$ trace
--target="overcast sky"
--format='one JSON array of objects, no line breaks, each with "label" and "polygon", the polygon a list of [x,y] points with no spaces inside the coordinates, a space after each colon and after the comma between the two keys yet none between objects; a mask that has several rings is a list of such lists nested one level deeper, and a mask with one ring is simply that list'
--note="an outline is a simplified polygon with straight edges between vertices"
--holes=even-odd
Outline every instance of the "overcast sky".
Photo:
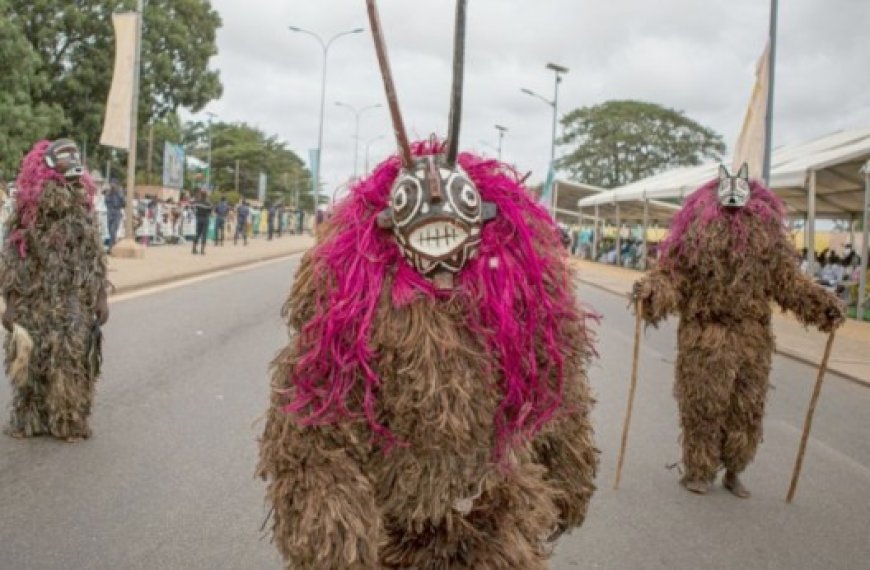
[{"label": "overcast sky", "polygon": [[[559,113],[614,99],[637,99],[672,107],[722,134],[731,150],[739,129],[754,78],[754,68],[768,35],[769,1],[763,0],[469,0],[465,91],[460,148],[494,156],[498,140],[495,123],[509,128],[503,142],[503,159],[533,173],[532,182],[544,178],[549,157],[552,108],[519,90],[524,87],[553,98],[553,73],[544,66],[551,61],[570,68],[559,90]],[[329,48],[322,175],[329,192],[352,174],[354,158],[354,113],[334,104],[337,100],[358,108],[380,103],[385,106],[361,115],[358,169],[362,172],[366,142],[382,135],[370,148],[370,167],[396,149],[363,0],[211,0],[223,19],[213,66],[220,70],[224,96],[207,107],[223,121],[246,121],[280,137],[304,160],[317,143],[323,51],[313,37],[287,30],[290,25],[310,30],[326,39],[339,32],[363,26],[367,32],[338,38]],[[783,0],[780,6],[776,69],[774,145],[796,142],[844,128],[870,125],[870,0]],[[455,1],[379,0],[379,8],[405,123],[412,139],[446,135]]]}]

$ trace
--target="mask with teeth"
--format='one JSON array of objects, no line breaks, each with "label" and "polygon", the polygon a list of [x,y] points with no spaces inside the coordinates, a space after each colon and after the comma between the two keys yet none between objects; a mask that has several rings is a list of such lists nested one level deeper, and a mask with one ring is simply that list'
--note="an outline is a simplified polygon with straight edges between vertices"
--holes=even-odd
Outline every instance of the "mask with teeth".
[{"label": "mask with teeth", "polygon": [[81,161],[79,150],[75,142],[69,139],[59,139],[52,142],[44,156],[45,163],[51,168],[63,176],[70,182],[74,182],[80,179],[84,173],[84,167]]},{"label": "mask with teeth", "polygon": [[[405,130],[391,73],[381,26],[374,0],[368,0],[367,5],[373,36],[401,161],[401,169],[391,189],[389,207],[378,215],[378,225],[392,229],[397,243],[407,261],[439,289],[448,290],[454,287],[454,276],[476,253],[480,243],[483,223],[496,215],[496,205],[483,202],[477,188],[457,164],[464,63],[466,0],[458,0],[454,40],[453,80],[446,144],[440,154],[414,157]],[[433,134],[429,147],[438,148]]]},{"label": "mask with teeth", "polygon": [[739,170],[736,176],[731,176],[725,166],[720,165],[719,170],[719,175],[718,196],[720,204],[725,207],[734,208],[742,208],[748,201],[750,194],[750,183],[748,175],[748,166],[745,162]]},{"label": "mask with teeth", "polygon": [[452,168],[447,165],[443,155],[430,155],[416,158],[413,169],[402,169],[391,189],[389,207],[378,216],[379,226],[392,229],[397,244],[409,264],[438,285],[445,281],[453,281],[449,276],[437,275],[444,273],[454,274],[461,270],[467,261],[475,256],[479,246],[483,223],[494,217],[496,210],[494,204],[483,202],[478,191],[467,175],[457,166]]}]

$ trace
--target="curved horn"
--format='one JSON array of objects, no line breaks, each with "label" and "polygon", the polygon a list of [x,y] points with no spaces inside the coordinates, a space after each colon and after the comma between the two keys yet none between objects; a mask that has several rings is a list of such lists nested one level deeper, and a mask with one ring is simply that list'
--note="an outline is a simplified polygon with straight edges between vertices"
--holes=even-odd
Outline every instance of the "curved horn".
[{"label": "curved horn", "polygon": [[451,94],[446,161],[450,168],[455,166],[458,153],[461,115],[464,68],[465,38],[465,29],[467,0],[458,0],[456,10],[453,68],[453,82]]},{"label": "curved horn", "polygon": [[413,166],[413,160],[411,150],[400,111],[396,92],[392,77],[381,26],[375,0],[366,0],[367,8],[377,56],[382,75],[387,99],[403,167],[410,170]]}]

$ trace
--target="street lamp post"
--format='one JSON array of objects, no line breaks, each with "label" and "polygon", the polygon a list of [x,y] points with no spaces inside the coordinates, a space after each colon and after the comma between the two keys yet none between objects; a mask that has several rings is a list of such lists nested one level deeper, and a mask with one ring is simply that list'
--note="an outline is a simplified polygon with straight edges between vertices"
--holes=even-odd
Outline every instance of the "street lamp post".
[{"label": "street lamp post", "polygon": [[552,63],[547,63],[546,68],[554,71],[555,76],[554,91],[554,95],[552,101],[526,88],[521,89],[522,92],[537,98],[553,108],[551,139],[550,172],[548,172],[546,193],[552,200],[552,185],[554,181],[555,173],[555,154],[556,132],[558,112],[558,89],[561,82],[561,76],[569,71],[568,68]]},{"label": "street lamp post", "polygon": [[379,135],[367,141],[365,146],[366,150],[365,151],[365,163],[364,170],[367,175],[369,172],[369,150],[371,145],[375,142],[379,140],[384,138],[384,135]]},{"label": "street lamp post", "polygon": [[210,191],[210,178],[212,167],[211,153],[212,151],[212,138],[211,134],[212,120],[217,115],[211,112],[207,112],[206,114],[208,118],[207,136],[208,140],[207,159],[206,181],[205,186],[207,191]]},{"label": "street lamp post", "polygon": [[338,33],[333,36],[326,42],[316,33],[294,26],[288,26],[291,31],[307,34],[315,38],[322,48],[322,72],[319,125],[318,132],[317,158],[314,170],[313,192],[315,219],[316,224],[316,215],[318,203],[318,199],[322,158],[322,147],[324,116],[325,94],[327,71],[327,60],[328,50],[331,44],[338,38],[346,35],[360,33],[364,31],[363,27]]},{"label": "street lamp post", "polygon": [[361,115],[366,111],[382,107],[382,104],[374,104],[357,109],[352,106],[336,100],[335,105],[349,109],[355,116],[354,155],[353,178],[356,179],[357,177],[358,150],[359,144],[359,127]]},{"label": "street lamp post", "polygon": [[503,140],[505,132],[507,132],[507,128],[501,125],[496,124],[495,127],[499,132],[498,149],[498,161],[501,162],[502,158],[502,152]]}]

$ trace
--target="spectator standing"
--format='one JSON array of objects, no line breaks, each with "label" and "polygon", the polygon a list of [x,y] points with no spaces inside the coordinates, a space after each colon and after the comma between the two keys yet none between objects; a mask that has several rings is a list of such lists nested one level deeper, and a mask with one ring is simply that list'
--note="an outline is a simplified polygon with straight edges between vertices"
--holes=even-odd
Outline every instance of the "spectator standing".
[{"label": "spectator standing", "polygon": [[109,239],[108,248],[109,255],[116,241],[117,233],[122,217],[122,213],[126,205],[125,199],[121,194],[117,183],[111,183],[105,202],[107,210],[107,218]]},{"label": "spectator standing", "polygon": [[223,196],[215,208],[216,219],[216,223],[214,240],[215,246],[224,244],[225,230],[227,216],[230,211],[230,207],[225,196]]},{"label": "spectator standing", "polygon": [[238,239],[240,235],[242,236],[244,245],[247,246],[247,235],[246,228],[249,216],[250,216],[250,209],[246,200],[243,200],[236,210],[236,229],[234,237],[234,245],[237,245]]},{"label": "spectator standing", "polygon": [[193,203],[193,207],[195,215],[196,225],[196,232],[193,244],[192,254],[197,254],[196,248],[197,243],[201,241],[200,254],[204,255],[208,227],[210,218],[213,208],[207,199],[207,192],[204,190],[200,190],[198,199]]},{"label": "spectator standing", "polygon": [[267,208],[267,232],[268,234],[267,239],[272,241],[275,228],[275,219],[277,211],[277,206],[278,205],[274,204]]}]

